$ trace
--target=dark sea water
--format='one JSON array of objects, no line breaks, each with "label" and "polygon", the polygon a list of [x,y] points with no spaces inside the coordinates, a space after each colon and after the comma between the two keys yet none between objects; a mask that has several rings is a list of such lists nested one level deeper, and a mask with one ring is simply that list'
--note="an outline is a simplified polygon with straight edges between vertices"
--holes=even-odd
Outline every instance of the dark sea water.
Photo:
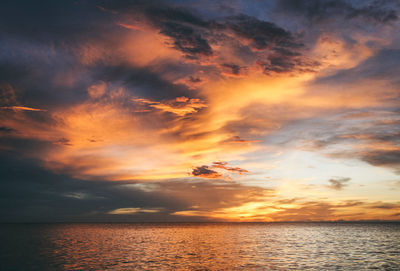
[{"label": "dark sea water", "polygon": [[91,224],[0,224],[0,270],[176,270],[400,270],[400,223],[251,223],[247,224],[237,223],[217,223],[213,224],[195,223],[106,224],[95,223]]}]

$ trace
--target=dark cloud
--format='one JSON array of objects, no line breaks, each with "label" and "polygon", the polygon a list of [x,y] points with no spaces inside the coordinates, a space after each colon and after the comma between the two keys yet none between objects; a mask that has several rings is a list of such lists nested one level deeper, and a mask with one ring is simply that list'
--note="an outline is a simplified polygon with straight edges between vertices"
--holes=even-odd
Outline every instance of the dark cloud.
[{"label": "dark cloud", "polygon": [[[6,83],[1,84],[0,82],[0,105],[1,107],[8,106],[12,106],[17,104],[17,100],[15,91],[11,85],[7,83]],[[1,66],[0,68],[0,72],[2,72]],[[7,69],[4,69],[4,71],[5,73]],[[7,75],[3,77],[7,78]]]},{"label": "dark cloud", "polygon": [[241,77],[246,75],[247,67],[243,66],[235,65],[237,64],[231,64],[225,63],[221,65],[221,70],[222,70],[221,74],[226,76],[235,77]]},{"label": "dark cloud", "polygon": [[[188,58],[198,60],[205,57],[213,57],[212,61],[204,61],[209,65],[219,65],[225,75],[232,76],[242,76],[247,65],[227,63],[223,59],[218,59],[221,52],[213,50],[213,45],[220,47],[233,47],[240,59],[250,65],[254,65],[254,58],[263,62],[265,74],[289,72],[297,70],[298,65],[304,71],[306,61],[302,59],[301,49],[305,46],[288,31],[270,22],[261,20],[255,17],[241,14],[206,20],[192,10],[168,6],[164,3],[154,2],[121,2],[117,4],[110,2],[107,6],[123,15],[127,24],[137,25],[140,29],[142,22],[150,25],[166,36],[170,37],[173,41],[172,46],[181,52]],[[306,65],[311,66],[311,61]]]},{"label": "dark cloud", "polygon": [[[119,218],[107,214],[115,209],[128,207],[147,208],[153,208],[162,206],[168,210],[169,208],[176,209],[172,206],[178,206],[179,202],[173,199],[157,199],[156,193],[150,193],[135,189],[129,189],[129,193],[125,192],[128,190],[120,183],[114,183],[107,181],[84,181],[57,174],[53,174],[43,169],[25,165],[24,167],[15,169],[16,164],[6,164],[10,167],[5,173],[2,169],[2,174],[7,177],[7,182],[2,182],[2,188],[0,206],[1,222],[36,221],[91,221],[100,220],[113,221]],[[162,220],[168,216],[168,212],[158,214],[158,219]],[[139,218],[132,217],[132,220],[144,218],[139,216]],[[19,169],[19,173],[15,172]]]},{"label": "dark cloud", "polygon": [[[0,103],[9,106],[14,106],[19,104],[26,105],[31,107],[51,109],[68,104],[73,104],[86,98],[86,89],[89,84],[87,70],[80,66],[75,57],[66,53],[62,50],[57,49],[48,45],[33,45],[31,41],[22,41],[16,44],[10,43],[6,39],[1,43],[2,51],[0,54],[0,78],[1,92]],[[69,85],[68,78],[74,78]]]},{"label": "dark cloud", "polygon": [[188,81],[192,83],[200,83],[204,81],[199,77],[189,76]]},{"label": "dark cloud", "polygon": [[103,13],[97,8],[97,4],[101,1],[77,1],[73,2],[64,0],[57,1],[45,0],[40,3],[23,0],[16,0],[14,1],[6,0],[2,2],[2,8],[0,12],[1,32],[4,34],[31,39],[40,42],[48,43],[51,42],[55,45],[70,44],[96,38],[103,35],[103,31],[92,31],[100,26],[103,30],[112,28],[117,29],[113,25],[104,23],[108,19],[108,15]]},{"label": "dark cloud", "polygon": [[398,144],[400,144],[400,132],[392,131],[385,131],[382,133],[377,133],[371,136],[370,139],[379,142],[390,142]]},{"label": "dark cloud", "polygon": [[352,5],[350,1],[336,0],[306,0],[302,1],[290,0],[280,0],[282,1],[277,1],[279,10],[293,14],[304,16],[311,21],[315,22],[319,22],[327,20],[338,20],[338,18],[351,19],[356,18],[360,18],[379,23],[388,23],[398,19],[397,11],[393,5],[389,5],[394,1],[364,1],[363,5]]},{"label": "dark cloud", "polygon": [[[285,73],[297,71],[303,71],[310,72],[320,64],[316,61],[312,61],[301,55],[301,50],[304,49],[304,44],[300,42],[298,37],[293,36],[292,33],[270,22],[264,21],[252,16],[242,14],[228,17],[221,24],[226,31],[232,31],[233,35],[237,37],[242,46],[248,46],[256,56],[257,59],[256,64],[261,67],[264,73],[268,75],[272,73]],[[241,67],[236,65],[231,67],[231,74],[238,74]]]},{"label": "dark cloud", "polygon": [[[400,143],[400,127],[398,123],[399,116],[397,106],[370,107],[361,109],[352,109],[348,111],[341,109],[339,113],[330,121],[314,118],[311,120],[302,120],[302,127],[311,127],[308,132],[299,134],[294,138],[303,141],[304,147],[309,148],[314,151],[321,151],[322,154],[332,158],[347,159],[357,159],[375,166],[387,167],[392,169],[399,174],[400,170],[400,156],[398,151]],[[351,147],[346,150],[338,150],[338,146],[344,145]]]},{"label": "dark cloud", "polygon": [[57,140],[53,143],[67,146],[69,146],[73,145],[71,144],[69,139],[65,138],[61,138]]},{"label": "dark cloud", "polygon": [[181,84],[186,85],[189,89],[193,90],[206,83],[207,81],[206,79],[199,76],[195,76],[191,75],[187,77],[179,79],[173,83],[177,84]]},{"label": "dark cloud", "polygon": [[279,73],[283,73],[288,72],[294,69],[295,65],[295,63],[289,58],[290,59],[283,58],[279,56],[272,56],[268,58],[269,62],[258,61],[259,66],[264,70],[262,71],[266,74],[270,74],[272,72]]},{"label": "dark cloud", "polygon": [[5,126],[0,126],[0,134],[3,133],[11,133],[16,131],[15,129]]},{"label": "dark cloud", "polygon": [[400,203],[375,203],[370,206],[370,208],[380,209],[391,210],[400,210]]},{"label": "dark cloud", "polygon": [[[333,152],[329,153],[328,157],[334,158],[357,159],[368,163],[374,166],[385,167],[391,168],[398,174],[400,174],[400,151],[396,150],[378,150],[371,148],[372,149],[367,149],[363,151]],[[331,145],[333,142],[323,142],[322,144],[316,145],[318,149],[319,148],[325,148]]]},{"label": "dark cloud", "polygon": [[266,61],[262,60],[257,61],[257,63],[262,70],[264,74],[268,75],[276,73],[287,73],[296,71],[301,72],[314,72],[315,70],[320,64],[318,61],[314,61],[309,59],[306,59],[289,54],[279,54],[275,53],[267,57]]},{"label": "dark cloud", "polygon": [[[57,150],[52,142],[50,142],[43,140],[29,138],[19,137],[15,136],[13,133],[7,133],[0,137],[0,149],[2,153],[4,149],[4,155],[8,155],[12,156],[16,155],[20,157],[26,157],[27,159],[43,154],[52,149]],[[24,134],[23,131],[18,131],[18,136],[21,134]]]},{"label": "dark cloud", "polygon": [[[153,96],[170,94],[176,89],[182,94],[183,86],[179,87],[161,79],[158,73],[147,69],[134,68],[130,71],[124,59],[115,48],[119,48],[121,40],[125,36],[121,28],[116,25],[112,15],[99,9],[97,5],[99,1],[80,2],[60,1],[56,2],[46,1],[40,5],[27,1],[6,1],[1,11],[6,16],[0,17],[2,41],[0,43],[0,105],[9,106],[15,105],[16,99],[21,104],[37,108],[45,108],[49,110],[81,102],[87,99],[87,90],[90,85],[102,78],[107,79],[113,83],[131,84],[142,93],[148,93],[157,92]],[[14,92],[14,97],[10,96],[10,87]],[[172,65],[168,65],[169,69],[173,69]],[[167,84],[168,91],[164,88]],[[120,72],[119,76],[114,74]]]},{"label": "dark cloud", "polygon": [[370,152],[362,153],[361,159],[371,164],[376,166],[380,166],[393,167],[400,175],[400,151],[398,150],[387,150],[389,151],[381,150],[371,150]]},{"label": "dark cloud", "polygon": [[[192,12],[186,9],[169,6],[162,2],[158,1],[135,1],[131,2],[123,1],[118,1],[114,2],[106,2],[104,6],[123,15],[128,23],[139,24],[141,19],[154,27],[158,28],[161,33],[169,37],[173,40],[173,47],[183,53],[187,58],[196,59],[203,57],[208,57],[213,55],[213,51],[207,39],[208,29],[209,23],[203,20]],[[132,16],[136,15],[142,18],[132,20]]]},{"label": "dark cloud", "polygon": [[[223,161],[219,161],[217,162],[213,162],[211,166],[209,166],[205,165],[196,167],[192,170],[191,175],[198,177],[205,178],[220,179],[224,178],[224,175],[212,169],[213,168],[221,169],[230,172],[240,174],[248,173],[248,171],[242,168],[238,167],[232,167],[228,166],[228,163]],[[230,177],[225,176],[228,178]]]},{"label": "dark cloud", "polygon": [[190,98],[194,97],[196,93],[192,92],[189,88],[181,84],[177,85],[167,80],[163,79],[160,73],[152,71],[151,69],[134,67],[125,63],[121,63],[117,65],[99,65],[95,68],[94,68],[92,73],[95,80],[101,80],[113,84],[117,87],[120,86],[124,86],[131,95],[139,97],[144,97],[158,100],[169,99],[173,99],[180,96],[190,97]]},{"label": "dark cloud", "polygon": [[273,23],[260,20],[254,17],[242,14],[235,16],[227,17],[226,20],[225,25],[235,33],[238,37],[250,40],[250,47],[255,50],[276,49],[280,49],[284,48],[288,50],[294,48],[298,48],[304,46],[295,40],[291,33],[287,31],[282,28],[277,26]]},{"label": "dark cloud", "polygon": [[196,32],[193,28],[183,25],[171,22],[163,24],[160,32],[174,39],[174,48],[179,50],[184,53],[187,58],[196,59],[200,57],[205,57],[212,56],[213,52],[207,40],[202,37],[200,33]]},{"label": "dark cloud", "polygon": [[[388,167],[393,169],[398,173],[400,173],[400,153],[397,149],[400,143],[400,133],[397,126],[390,121],[375,121],[375,125],[370,125],[360,128],[351,127],[346,131],[353,131],[353,133],[337,132],[335,134],[330,132],[329,135],[322,139],[316,139],[312,141],[312,147],[319,150],[327,150],[332,146],[339,144],[362,144],[366,146],[363,150],[344,152],[333,152],[328,156],[340,158],[355,158],[376,166]],[[324,137],[323,134],[319,135],[314,134],[313,138]],[[388,150],[378,148],[381,146],[389,146]],[[372,121],[367,119],[369,123]]]},{"label": "dark cloud", "polygon": [[208,26],[208,22],[204,20],[197,14],[195,14],[193,10],[172,4],[167,1],[149,0],[151,1],[143,0],[132,1],[120,0],[113,0],[109,1],[104,1],[99,5],[107,10],[115,11],[120,15],[138,15],[145,18],[139,18],[139,20],[146,19],[148,22],[161,27],[166,22],[173,22],[192,25],[198,27],[204,27]]},{"label": "dark cloud", "polygon": [[[274,191],[258,187],[244,186],[234,182],[180,179],[158,182],[145,182],[97,180],[86,181],[71,177],[67,174],[51,172],[42,166],[40,161],[24,157],[16,153],[8,153],[2,152],[0,156],[0,173],[2,177],[0,184],[0,222],[35,222],[78,221],[203,221],[208,219],[202,217],[180,216],[173,214],[177,212],[191,210],[206,210],[211,211],[215,209],[239,206],[248,202],[256,201],[265,196],[273,196]],[[122,211],[137,210],[137,212],[124,212]],[[151,209],[155,212],[147,212]]]},{"label": "dark cloud", "polygon": [[351,179],[350,178],[346,178],[342,177],[343,178],[338,178],[330,179],[329,182],[330,184],[325,187],[327,187],[331,189],[338,190],[342,190],[347,184]]},{"label": "dark cloud", "polygon": [[209,168],[211,167],[204,165],[203,166],[199,166],[194,168],[191,173],[193,176],[205,178],[212,178],[219,179],[223,178],[223,175]]}]

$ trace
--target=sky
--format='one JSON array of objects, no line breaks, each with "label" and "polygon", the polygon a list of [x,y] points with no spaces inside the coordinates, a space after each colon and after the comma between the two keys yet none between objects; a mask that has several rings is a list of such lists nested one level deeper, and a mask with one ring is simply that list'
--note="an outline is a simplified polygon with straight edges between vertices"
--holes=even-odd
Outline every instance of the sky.
[{"label": "sky", "polygon": [[303,0],[229,0],[169,0],[161,1],[111,0],[35,1],[1,1],[0,14],[0,222],[126,221],[130,222],[153,221],[287,221],[400,220],[400,8],[398,0]]}]

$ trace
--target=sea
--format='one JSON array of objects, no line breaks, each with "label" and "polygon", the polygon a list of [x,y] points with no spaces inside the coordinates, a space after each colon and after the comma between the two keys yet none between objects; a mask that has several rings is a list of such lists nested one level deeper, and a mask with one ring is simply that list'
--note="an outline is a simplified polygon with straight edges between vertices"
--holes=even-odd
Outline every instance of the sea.
[{"label": "sea", "polygon": [[42,224],[0,224],[0,271],[14,270],[22,271],[37,270],[43,271],[48,270],[400,270],[400,223],[361,223],[332,222],[328,223],[64,223]]}]

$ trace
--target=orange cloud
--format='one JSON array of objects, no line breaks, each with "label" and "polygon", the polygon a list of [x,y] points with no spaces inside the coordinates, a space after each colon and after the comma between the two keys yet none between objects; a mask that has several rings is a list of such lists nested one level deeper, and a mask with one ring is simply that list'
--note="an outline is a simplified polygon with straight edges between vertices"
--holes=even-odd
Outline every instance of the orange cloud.
[{"label": "orange cloud", "polygon": [[258,140],[247,140],[240,138],[242,137],[236,136],[234,136],[230,138],[224,141],[224,142],[231,143],[245,144],[248,143],[257,143],[262,141]]},{"label": "orange cloud", "polygon": [[190,90],[194,90],[205,84],[209,80],[206,80],[208,79],[203,77],[190,75],[186,78],[182,78],[175,81],[174,80],[174,84],[182,84],[187,86]]},{"label": "orange cloud", "polygon": [[6,109],[16,111],[45,111],[47,110],[35,108],[23,106],[3,106],[5,107],[0,107],[0,109]]},{"label": "orange cloud", "polygon": [[102,81],[98,83],[90,86],[89,87],[87,90],[90,97],[93,98],[99,98],[103,96],[106,93],[107,85],[105,82]]},{"label": "orange cloud", "polygon": [[188,114],[196,113],[202,108],[208,107],[207,105],[199,99],[190,99],[186,97],[177,97],[176,99],[171,101],[161,102],[153,101],[141,98],[136,98],[132,100],[140,103],[146,104],[150,107],[166,112],[172,113],[182,117]]},{"label": "orange cloud", "polygon": [[274,201],[270,198],[265,198],[264,201],[252,201],[244,203],[238,206],[223,208],[217,208],[213,210],[193,210],[181,211],[174,213],[175,215],[186,216],[196,216],[207,217],[219,220],[228,221],[245,221],[250,222],[263,221],[335,221],[342,220],[346,221],[369,220],[394,220],[398,219],[399,203],[385,203],[387,204],[369,202],[355,201],[344,201],[335,203],[324,201],[304,201],[300,202],[289,200],[291,201]]},{"label": "orange cloud", "polygon": [[238,167],[229,167],[227,162],[213,162],[213,163],[212,167],[217,168],[223,169],[229,171],[240,174],[248,173],[248,171],[242,168]]}]

